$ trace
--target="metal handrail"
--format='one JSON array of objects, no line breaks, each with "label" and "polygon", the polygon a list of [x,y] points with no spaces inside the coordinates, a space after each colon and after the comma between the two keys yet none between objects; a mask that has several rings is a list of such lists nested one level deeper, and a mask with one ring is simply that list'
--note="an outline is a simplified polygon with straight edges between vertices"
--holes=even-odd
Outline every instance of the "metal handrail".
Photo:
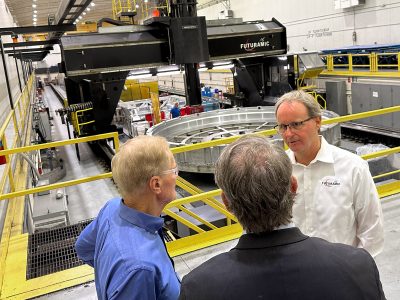
[{"label": "metal handrail", "polygon": [[[26,152],[57,147],[62,146],[82,143],[111,138],[113,138],[115,150],[118,151],[119,147],[119,141],[117,132],[111,132],[92,136],[84,137],[62,141],[52,142],[10,149],[1,150],[0,155],[9,155]],[[111,172],[101,174],[68,181],[48,185],[29,189],[22,190],[0,195],[0,201],[3,200],[44,191],[49,190],[70,186],[86,182],[88,182],[106,178],[111,178],[112,176]]]}]

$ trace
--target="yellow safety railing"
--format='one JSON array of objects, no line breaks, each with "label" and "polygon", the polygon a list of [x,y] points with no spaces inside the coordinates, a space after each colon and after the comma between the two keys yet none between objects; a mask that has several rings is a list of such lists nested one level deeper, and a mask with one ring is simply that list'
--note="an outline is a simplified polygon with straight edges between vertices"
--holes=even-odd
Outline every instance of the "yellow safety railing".
[{"label": "yellow safety railing", "polygon": [[[112,138],[114,143],[115,151],[118,151],[119,147],[119,140],[117,132],[108,133],[73,139],[33,145],[11,149],[4,150],[0,151],[0,155],[10,156],[14,154],[52,148],[69,145],[95,141],[99,140],[108,139]],[[7,199],[26,195],[59,188],[75,185],[82,183],[93,181],[106,178],[111,178],[112,176],[111,172],[101,174],[68,181],[56,183],[52,184],[13,192],[0,195],[0,201]]]},{"label": "yellow safety railing", "polygon": [[[22,92],[17,99],[14,104],[14,109],[10,111],[10,112],[6,118],[5,121],[0,129],[0,139],[5,150],[8,148],[8,144],[6,134],[6,129],[11,129],[11,125],[13,126],[12,130],[14,133],[14,140],[11,148],[14,148],[22,142],[21,138],[21,134],[28,123],[26,122],[29,117],[29,109],[30,99],[34,96],[32,91],[34,84],[34,73],[29,79],[27,83]],[[0,180],[0,192],[3,193],[7,182],[7,177],[11,190],[15,190],[14,179],[11,166],[12,164],[12,158],[8,155],[4,154],[0,154],[0,156],[5,156],[6,162],[6,166],[3,172],[2,176]],[[11,124],[11,120],[13,121]]]},{"label": "yellow safety railing", "polygon": [[315,91],[307,91],[307,93],[311,95],[312,97],[313,95],[314,100],[319,104],[322,109],[326,109],[327,105],[325,98],[320,94]]},{"label": "yellow safety railing", "polygon": [[112,5],[113,19],[116,20],[121,18],[121,14],[125,12],[136,12],[137,10],[136,0],[112,0]]},{"label": "yellow safety railing", "polygon": [[71,112],[71,122],[74,128],[78,135],[79,137],[81,134],[81,127],[86,125],[91,124],[95,122],[95,120],[92,120],[83,122],[79,121],[84,118],[85,112],[91,111],[94,109],[92,108],[88,108],[86,109],[78,110],[74,112]]},{"label": "yellow safety railing", "polygon": [[[326,69],[320,74],[325,75],[361,76],[392,77],[400,77],[400,53],[394,52],[377,53],[373,52],[371,53],[349,54],[334,54],[320,55],[320,57],[324,59],[326,63]],[[390,58],[392,61],[388,61]]]}]

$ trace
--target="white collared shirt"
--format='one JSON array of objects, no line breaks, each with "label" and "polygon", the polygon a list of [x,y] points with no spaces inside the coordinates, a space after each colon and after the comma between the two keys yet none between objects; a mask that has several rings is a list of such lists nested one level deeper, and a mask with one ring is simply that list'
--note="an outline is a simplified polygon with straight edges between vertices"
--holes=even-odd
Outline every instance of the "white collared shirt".
[{"label": "white collared shirt", "polygon": [[337,242],[367,249],[372,256],[379,254],[383,249],[384,234],[382,209],[375,185],[369,170],[368,163],[358,156],[352,153],[329,144],[321,136],[321,147],[315,159],[307,166],[297,163],[293,152],[289,149],[287,153],[293,164],[293,172],[298,182],[298,188],[293,208],[293,221],[305,234],[325,239],[331,242]]}]

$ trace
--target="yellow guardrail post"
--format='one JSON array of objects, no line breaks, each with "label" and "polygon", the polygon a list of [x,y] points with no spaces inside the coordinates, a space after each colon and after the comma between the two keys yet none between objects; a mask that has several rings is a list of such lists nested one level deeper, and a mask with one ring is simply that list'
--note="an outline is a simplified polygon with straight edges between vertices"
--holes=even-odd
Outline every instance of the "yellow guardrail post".
[{"label": "yellow guardrail post", "polygon": [[[15,184],[11,167],[11,159],[10,155],[7,154],[3,156],[5,156],[6,164],[8,164],[9,165],[7,169],[8,169],[8,175],[10,187],[11,191],[15,191]],[[6,150],[7,148],[7,142],[5,137],[4,135],[2,139],[3,149]]]},{"label": "yellow guardrail post", "polygon": [[348,67],[349,71],[353,71],[353,59],[352,54],[348,54]]}]

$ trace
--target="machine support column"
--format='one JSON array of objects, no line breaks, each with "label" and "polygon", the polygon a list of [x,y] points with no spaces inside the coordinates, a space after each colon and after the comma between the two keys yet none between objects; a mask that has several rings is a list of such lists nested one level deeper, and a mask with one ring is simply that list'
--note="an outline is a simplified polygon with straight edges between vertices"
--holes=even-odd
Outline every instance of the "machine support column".
[{"label": "machine support column", "polygon": [[7,66],[5,58],[4,48],[1,36],[0,38],[0,43],[1,53],[3,65],[6,82],[7,89],[9,97],[10,105],[11,109],[14,110],[14,106],[12,96],[9,79]]},{"label": "machine support column", "polygon": [[194,105],[201,105],[202,102],[201,93],[199,74],[197,68],[197,64],[185,64],[185,84],[186,100],[187,104],[191,106]]}]

